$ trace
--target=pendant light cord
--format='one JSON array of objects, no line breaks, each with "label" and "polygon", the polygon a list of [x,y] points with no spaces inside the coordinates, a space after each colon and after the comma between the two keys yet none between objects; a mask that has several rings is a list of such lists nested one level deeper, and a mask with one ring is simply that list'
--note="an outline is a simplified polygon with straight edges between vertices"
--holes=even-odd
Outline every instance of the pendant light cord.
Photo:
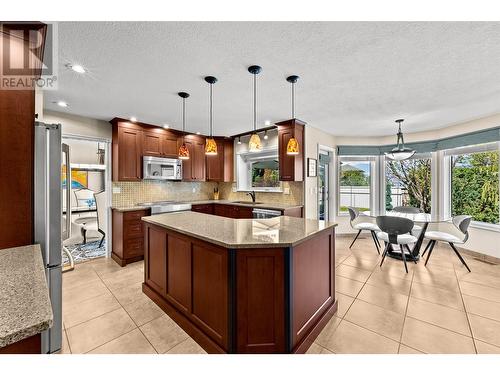
[{"label": "pendant light cord", "polygon": [[254,78],[254,119],[254,131],[256,131],[256,74],[253,74]]},{"label": "pendant light cord", "polygon": [[210,84],[210,137],[212,137],[212,129],[213,125],[212,114],[212,108],[213,104],[212,95],[212,84]]},{"label": "pendant light cord", "polygon": [[294,88],[295,84],[296,83],[292,82],[291,89],[292,92],[291,95],[292,106],[291,104],[292,112],[292,119],[296,118],[295,117],[295,107],[294,109],[295,103],[295,92]]},{"label": "pendant light cord", "polygon": [[185,140],[185,98],[183,98],[183,106],[182,104],[183,112],[183,144]]}]

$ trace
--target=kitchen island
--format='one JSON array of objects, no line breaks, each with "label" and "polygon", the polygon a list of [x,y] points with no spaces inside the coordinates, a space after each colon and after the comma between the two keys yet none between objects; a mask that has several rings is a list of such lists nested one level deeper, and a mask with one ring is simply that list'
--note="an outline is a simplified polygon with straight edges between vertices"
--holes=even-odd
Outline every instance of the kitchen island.
[{"label": "kitchen island", "polygon": [[142,290],[209,353],[304,353],[338,308],[335,296],[335,223],[282,216],[268,219],[234,219],[193,212],[179,212],[144,217],[144,236],[145,278]]}]

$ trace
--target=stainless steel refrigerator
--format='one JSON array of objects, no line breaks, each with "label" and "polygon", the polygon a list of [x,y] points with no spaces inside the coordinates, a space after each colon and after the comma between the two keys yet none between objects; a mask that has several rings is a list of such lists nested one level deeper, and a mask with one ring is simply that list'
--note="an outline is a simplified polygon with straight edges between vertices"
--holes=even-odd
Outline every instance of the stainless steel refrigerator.
[{"label": "stainless steel refrigerator", "polygon": [[[53,353],[61,349],[62,333],[62,240],[69,235],[71,207],[68,201],[66,205],[68,214],[63,222],[62,199],[69,199],[69,193],[62,196],[62,186],[63,180],[71,184],[69,156],[69,148],[61,143],[61,124],[46,124],[39,122],[35,122],[34,186],[34,202],[35,214],[34,227],[35,243],[40,244],[45,265],[47,281],[54,319],[52,328],[42,333],[42,353]],[[62,178],[62,171],[65,171],[65,179]],[[68,193],[72,189],[66,189]]]}]

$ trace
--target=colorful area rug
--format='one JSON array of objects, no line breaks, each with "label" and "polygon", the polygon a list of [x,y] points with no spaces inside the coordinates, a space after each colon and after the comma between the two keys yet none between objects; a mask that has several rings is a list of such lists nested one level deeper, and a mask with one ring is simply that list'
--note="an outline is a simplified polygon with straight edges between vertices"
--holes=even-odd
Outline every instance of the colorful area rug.
[{"label": "colorful area rug", "polygon": [[[100,257],[105,256],[106,252],[106,242],[105,240],[100,248],[99,246],[100,240],[98,240],[82,244],[71,245],[65,246],[69,251],[73,257],[75,264],[78,263],[87,261],[91,259]],[[69,265],[69,260],[65,252],[62,252],[63,265]]]}]

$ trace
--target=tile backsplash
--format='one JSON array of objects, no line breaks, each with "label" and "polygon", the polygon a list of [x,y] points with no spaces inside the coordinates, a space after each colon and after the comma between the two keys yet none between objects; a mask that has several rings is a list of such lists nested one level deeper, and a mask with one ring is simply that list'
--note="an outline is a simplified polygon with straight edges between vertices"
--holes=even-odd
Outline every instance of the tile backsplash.
[{"label": "tile backsplash", "polygon": [[[136,205],[138,203],[159,201],[164,200],[187,201],[213,199],[213,190],[218,186],[221,200],[244,200],[251,199],[243,192],[232,192],[234,183],[196,182],[146,181],[136,182],[113,182],[113,199],[112,203],[114,207],[124,207]],[[276,193],[265,193],[257,192],[257,200],[266,203],[277,203],[293,205],[303,205],[303,182],[283,182],[283,189],[289,189],[290,194]]]}]

